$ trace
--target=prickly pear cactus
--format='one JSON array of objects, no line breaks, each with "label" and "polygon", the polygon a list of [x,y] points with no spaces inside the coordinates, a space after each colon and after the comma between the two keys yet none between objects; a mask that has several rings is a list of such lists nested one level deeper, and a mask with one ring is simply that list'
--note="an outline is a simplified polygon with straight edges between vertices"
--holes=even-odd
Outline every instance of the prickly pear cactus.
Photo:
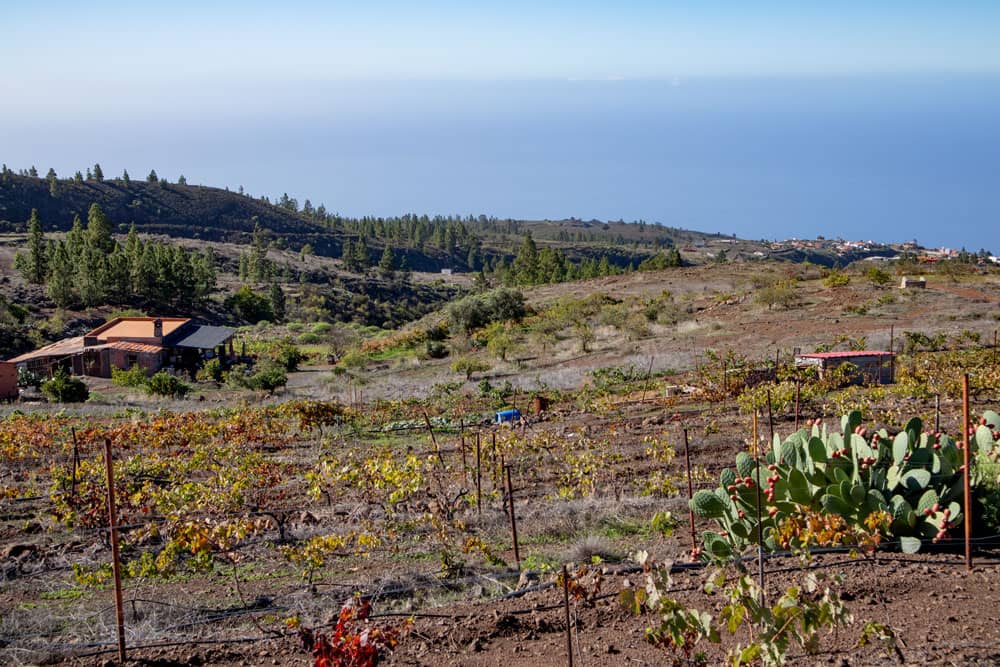
[{"label": "prickly pear cactus", "polygon": [[[689,503],[696,515],[715,520],[722,531],[706,533],[705,552],[716,557],[737,553],[757,542],[760,533],[765,547],[773,551],[783,546],[776,542],[775,529],[784,518],[809,511],[840,515],[849,525],[862,526],[874,512],[886,512],[892,517],[887,536],[907,552],[919,551],[923,540],[939,541],[962,520],[963,453],[960,444],[946,434],[925,432],[920,418],[911,419],[899,433],[892,436],[883,429],[872,433],[862,425],[861,413],[855,411],[841,418],[841,432],[829,432],[820,422],[775,441],[775,446],[760,462],[760,473],[756,461],[743,451],[737,456],[734,469],[722,470],[718,489],[698,491]],[[1000,416],[989,410],[982,417],[969,442],[982,454],[1000,455]],[[756,525],[758,493],[761,501],[761,526]]]}]

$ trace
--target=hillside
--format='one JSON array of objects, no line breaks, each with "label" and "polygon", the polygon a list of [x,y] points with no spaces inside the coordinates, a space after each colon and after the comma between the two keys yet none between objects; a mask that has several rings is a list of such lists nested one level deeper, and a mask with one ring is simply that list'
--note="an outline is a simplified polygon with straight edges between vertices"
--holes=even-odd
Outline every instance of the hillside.
[{"label": "hillside", "polygon": [[46,179],[9,174],[0,186],[0,231],[17,231],[22,229],[32,210],[37,209],[48,230],[69,230],[75,214],[85,219],[90,204],[97,203],[121,232],[133,221],[141,232],[216,241],[248,243],[256,224],[284,237],[292,248],[309,242],[321,254],[339,254],[340,245],[337,234],[302,215],[247,196],[219,188],[133,180],[127,183],[121,180],[87,181],[58,180],[54,197]]},{"label": "hillside", "polygon": [[638,263],[663,248],[710,240],[722,237],[644,223],[567,220],[521,221],[483,216],[451,217],[408,214],[391,218],[348,218],[327,212],[325,206],[313,207],[307,200],[301,208],[296,200],[284,197],[278,203],[221,188],[156,181],[111,179],[97,180],[48,179],[5,171],[0,177],[0,232],[22,232],[32,209],[37,209],[47,231],[68,231],[76,214],[85,219],[91,203],[99,204],[118,231],[124,233],[133,222],[140,233],[247,245],[258,225],[283,247],[296,251],[306,246],[320,256],[341,257],[345,242],[364,238],[374,261],[388,244],[413,270],[438,272],[445,267],[467,272],[502,259],[512,259],[525,234],[531,233],[541,244],[561,249],[572,260],[607,257],[611,264],[622,267]]}]

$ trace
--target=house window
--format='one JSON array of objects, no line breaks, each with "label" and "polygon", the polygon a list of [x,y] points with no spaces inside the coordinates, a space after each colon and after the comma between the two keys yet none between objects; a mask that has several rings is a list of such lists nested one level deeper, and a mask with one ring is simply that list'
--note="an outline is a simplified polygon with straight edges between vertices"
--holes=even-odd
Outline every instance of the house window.
[{"label": "house window", "polygon": [[126,369],[130,369],[138,364],[138,355],[134,354],[127,354],[126,359]]}]

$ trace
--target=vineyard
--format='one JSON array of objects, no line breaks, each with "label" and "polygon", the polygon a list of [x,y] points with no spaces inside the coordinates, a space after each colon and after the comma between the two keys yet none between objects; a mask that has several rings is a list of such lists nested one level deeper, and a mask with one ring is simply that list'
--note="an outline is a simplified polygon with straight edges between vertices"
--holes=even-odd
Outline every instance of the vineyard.
[{"label": "vineyard", "polygon": [[[557,664],[575,655],[576,664],[634,661],[647,664],[780,663],[820,651],[832,661],[861,654],[863,662],[994,661],[997,631],[975,611],[997,604],[995,519],[983,498],[998,474],[996,387],[974,379],[974,425],[969,439],[977,487],[975,569],[967,575],[962,558],[964,514],[962,407],[950,381],[928,391],[924,365],[903,373],[902,388],[797,388],[799,403],[780,400],[781,378],[768,386],[773,393],[719,386],[704,363],[694,393],[668,396],[664,379],[626,373],[606,374],[596,386],[570,393],[550,392],[551,406],[535,415],[528,397],[505,396],[527,416],[520,424],[494,425],[495,396],[446,392],[423,399],[350,405],[304,400],[203,411],[116,414],[109,416],[11,414],[0,422],[2,566],[0,656],[8,663],[57,661],[92,665],[117,656],[116,627],[121,626],[129,657],[164,664],[374,664]],[[951,603],[938,621],[966,629],[930,646],[931,605],[914,611],[909,594]],[[117,547],[123,616],[116,620],[113,546]],[[115,517],[109,515],[106,449],[111,453]]]}]

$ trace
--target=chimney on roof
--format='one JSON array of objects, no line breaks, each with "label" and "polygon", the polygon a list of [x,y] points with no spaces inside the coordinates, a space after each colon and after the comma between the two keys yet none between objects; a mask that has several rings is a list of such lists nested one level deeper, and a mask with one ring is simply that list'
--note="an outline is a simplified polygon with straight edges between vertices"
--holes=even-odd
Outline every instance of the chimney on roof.
[{"label": "chimney on roof", "polygon": [[162,319],[156,318],[153,323],[153,337],[158,339],[162,338],[163,334],[163,324]]}]

